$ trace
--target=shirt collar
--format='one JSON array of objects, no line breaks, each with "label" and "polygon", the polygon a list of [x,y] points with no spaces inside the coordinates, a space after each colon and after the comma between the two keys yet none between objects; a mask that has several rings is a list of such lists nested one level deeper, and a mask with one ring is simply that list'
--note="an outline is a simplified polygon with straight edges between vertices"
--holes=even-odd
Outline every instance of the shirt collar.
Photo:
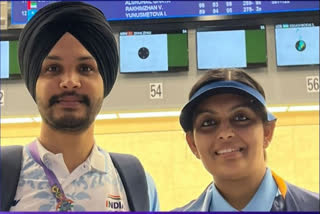
[{"label": "shirt collar", "polygon": [[[271,172],[269,168],[267,168],[265,175],[257,191],[254,196],[244,209],[241,211],[270,211],[272,207],[274,199],[278,193],[278,188],[272,176]],[[212,195],[212,200],[210,208],[210,211],[238,211],[230,205],[223,197],[216,188],[215,185],[211,185],[213,186],[212,191],[213,197]]]},{"label": "shirt collar", "polygon": [[92,167],[97,170],[104,173],[107,173],[106,164],[105,158],[106,160],[106,158],[104,154],[103,154],[101,149],[95,144],[94,145],[92,151],[88,158],[90,160],[91,164]]},{"label": "shirt collar", "polygon": [[[105,156],[95,143],[89,156],[85,162],[89,165],[94,169],[103,173],[107,173],[106,165]],[[51,159],[56,159],[58,162],[58,159],[62,159],[63,161],[63,157],[62,153],[55,154],[49,151],[37,140],[37,146],[41,160],[44,162],[44,157],[47,156]]]}]

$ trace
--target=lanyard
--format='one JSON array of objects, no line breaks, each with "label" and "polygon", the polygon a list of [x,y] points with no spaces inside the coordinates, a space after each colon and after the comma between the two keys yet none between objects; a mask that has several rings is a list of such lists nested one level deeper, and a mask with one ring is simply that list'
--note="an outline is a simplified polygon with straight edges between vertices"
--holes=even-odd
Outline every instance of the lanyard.
[{"label": "lanyard", "polygon": [[51,192],[56,199],[57,202],[56,211],[71,211],[71,210],[73,206],[73,201],[69,199],[65,196],[64,192],[55,174],[48,168],[47,168],[41,160],[40,157],[37,147],[36,141],[35,141],[28,145],[28,149],[32,157],[43,169],[47,177],[49,184],[51,188]]}]

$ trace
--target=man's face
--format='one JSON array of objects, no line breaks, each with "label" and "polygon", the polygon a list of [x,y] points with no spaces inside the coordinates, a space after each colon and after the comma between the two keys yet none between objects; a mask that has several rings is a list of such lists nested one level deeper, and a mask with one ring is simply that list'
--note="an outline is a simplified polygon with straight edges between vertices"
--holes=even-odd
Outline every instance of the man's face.
[{"label": "man's face", "polygon": [[69,33],[65,33],[55,45],[43,62],[40,74],[36,84],[36,100],[40,114],[45,123],[56,130],[68,132],[77,132],[85,130],[91,125],[101,108],[104,92],[103,81],[98,69],[97,62],[93,57],[77,39]]},{"label": "man's face", "polygon": [[249,100],[239,95],[227,94],[215,95],[200,103],[196,109],[193,124],[193,131],[187,132],[187,140],[190,147],[193,152],[203,163],[205,167],[213,176],[215,181],[220,179],[225,180],[242,178],[256,174],[259,170],[265,170],[264,149],[267,148],[272,137],[274,127],[267,123],[263,123],[261,118],[248,106]]}]

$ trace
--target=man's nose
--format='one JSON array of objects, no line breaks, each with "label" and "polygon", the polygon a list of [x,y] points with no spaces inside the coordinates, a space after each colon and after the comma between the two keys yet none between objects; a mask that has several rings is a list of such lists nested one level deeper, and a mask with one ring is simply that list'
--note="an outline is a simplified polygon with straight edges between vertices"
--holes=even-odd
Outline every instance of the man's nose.
[{"label": "man's nose", "polygon": [[71,72],[66,72],[62,75],[60,85],[61,88],[66,89],[73,89],[80,88],[81,86],[81,84],[80,77],[78,73],[74,71],[69,71]]}]

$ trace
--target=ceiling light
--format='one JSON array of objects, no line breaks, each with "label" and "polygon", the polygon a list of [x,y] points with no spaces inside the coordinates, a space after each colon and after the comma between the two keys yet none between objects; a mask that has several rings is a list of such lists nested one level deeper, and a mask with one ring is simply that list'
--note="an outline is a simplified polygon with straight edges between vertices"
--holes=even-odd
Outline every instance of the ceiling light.
[{"label": "ceiling light", "polygon": [[2,118],[0,119],[1,123],[1,124],[5,124],[20,123],[31,123],[35,121],[31,118]]},{"label": "ceiling light", "polygon": [[150,112],[132,113],[119,113],[119,118],[144,118],[161,117],[175,117],[180,115],[180,111],[168,111],[164,112]]},{"label": "ceiling light", "polygon": [[280,107],[267,107],[267,110],[270,112],[285,112],[289,109],[288,108],[287,106],[284,106]]},{"label": "ceiling light", "polygon": [[312,106],[290,106],[288,110],[288,111],[292,111],[290,112],[295,111],[319,111],[319,105],[314,105]]},{"label": "ceiling light", "polygon": [[117,115],[115,114],[99,114],[96,116],[96,120],[100,120],[111,119],[117,119]]}]

